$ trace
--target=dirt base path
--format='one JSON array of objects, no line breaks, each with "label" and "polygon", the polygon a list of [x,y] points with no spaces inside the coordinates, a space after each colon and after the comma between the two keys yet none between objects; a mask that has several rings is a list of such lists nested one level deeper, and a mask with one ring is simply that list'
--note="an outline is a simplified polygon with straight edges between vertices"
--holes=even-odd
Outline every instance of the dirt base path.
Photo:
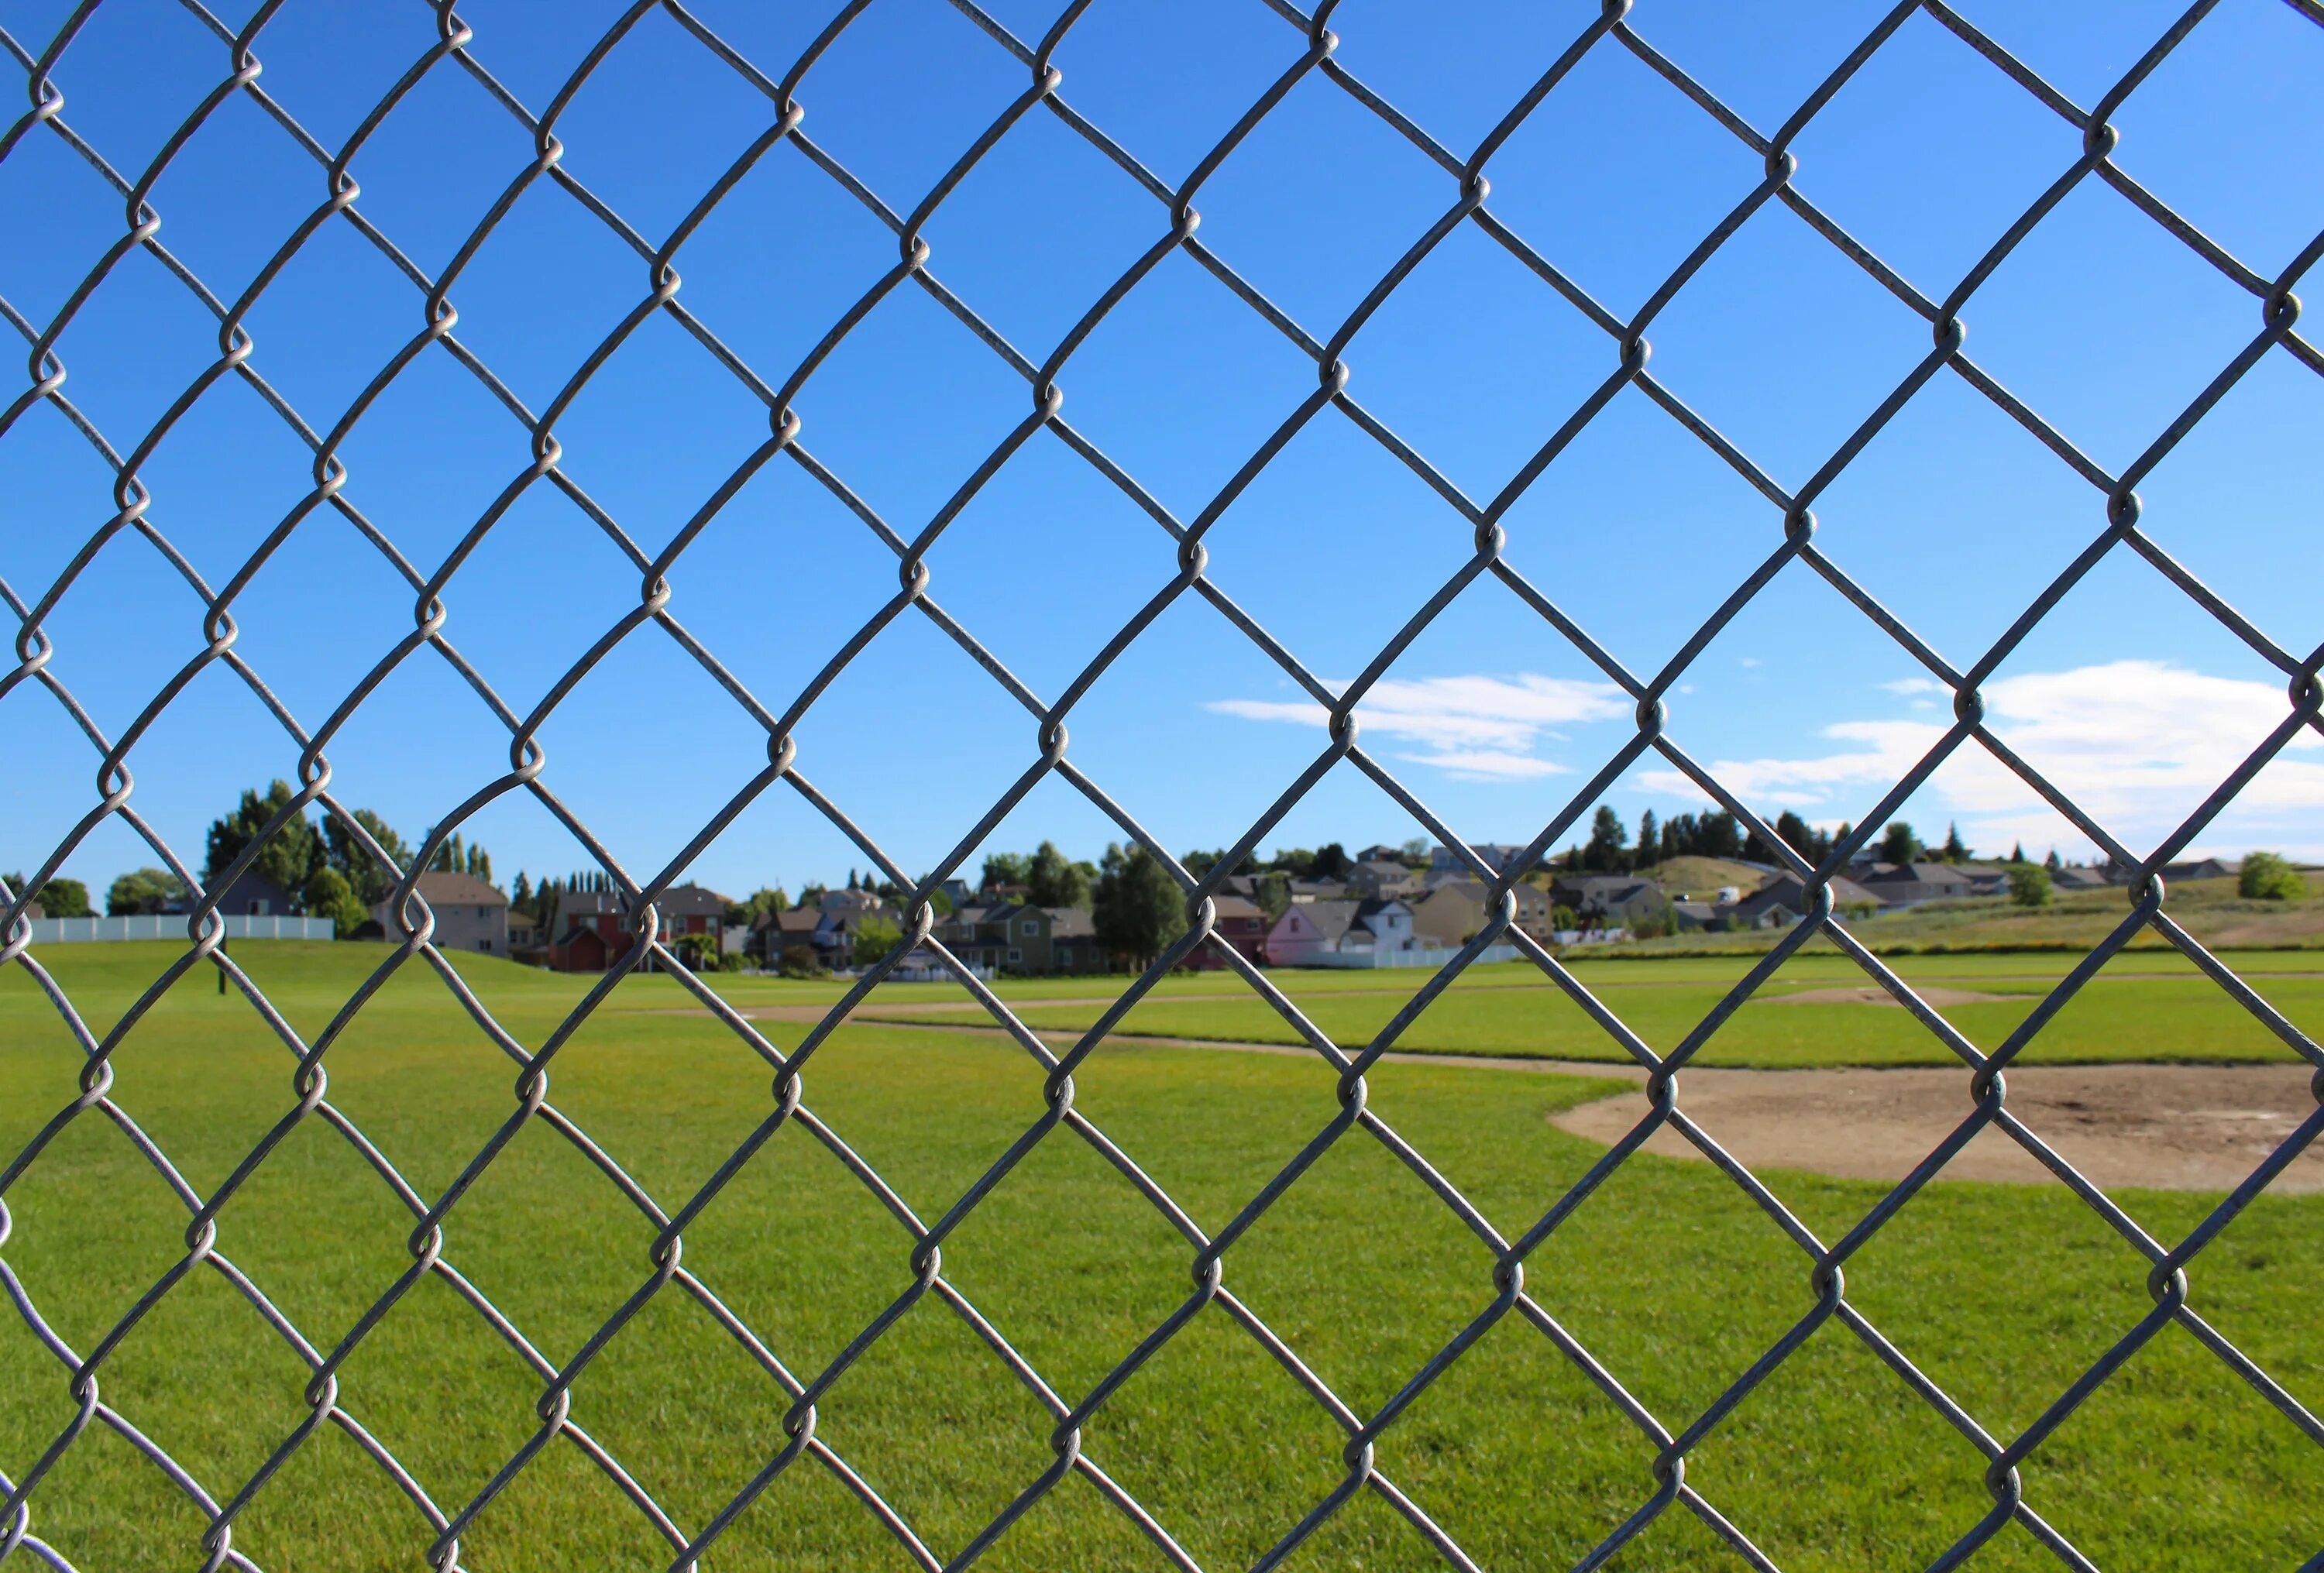
[{"label": "dirt base path", "polygon": [[[2299,1064],[2024,1066],[2008,1072],[2009,1106],[2021,1121],[2100,1187],[2227,1191],[2240,1182],[2317,1108],[2310,1070]],[[1762,1070],[1702,1068],[1682,1072],[1682,1104],[1697,1124],[1744,1164],[1877,1181],[1901,1180],[1972,1110],[1965,1068]],[[1552,1117],[1557,1128],[1607,1145],[1621,1139],[1646,1112],[1642,1068],[1621,1063],[1390,1052],[1386,1062],[1583,1076],[1629,1081],[1640,1090],[1582,1105]],[[2056,1178],[2009,1136],[1987,1127],[1951,1159],[1942,1176],[1954,1181],[2056,1183]],[[1108,1042],[1118,1048],[1163,1047],[1312,1057],[1312,1049],[1288,1044],[1117,1035]],[[2324,1192],[2324,1139],[2319,1139],[2271,1183],[2273,1194]],[[890,1029],[1006,1039],[1001,1028],[953,1021],[872,1023]],[[1685,1136],[1664,1128],[1645,1144],[1648,1153],[1709,1162]],[[816,1019],[812,1007],[753,1008],[752,1016]],[[1063,1048],[1077,1040],[1074,1032],[1042,1031],[1043,1041]]]}]

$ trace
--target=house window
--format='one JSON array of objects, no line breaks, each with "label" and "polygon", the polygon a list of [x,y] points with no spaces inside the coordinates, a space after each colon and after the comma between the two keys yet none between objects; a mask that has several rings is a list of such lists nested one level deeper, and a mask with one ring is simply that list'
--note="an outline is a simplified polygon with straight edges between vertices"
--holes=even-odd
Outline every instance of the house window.
[{"label": "house window", "polygon": [[263,898],[254,898],[248,901],[249,915],[261,916],[269,915],[270,905],[268,900]]},{"label": "house window", "polygon": [[1027,937],[1038,936],[1039,930],[1038,921],[1030,918],[1020,921],[1020,934]]},{"label": "house window", "polygon": [[1073,962],[1073,948],[1069,945],[1056,947],[1055,959],[1059,966],[1069,966]]},{"label": "house window", "polygon": [[1008,950],[1007,956],[1009,962],[1013,964],[1022,962],[1022,953],[1019,949],[1012,947]]},{"label": "house window", "polygon": [[488,939],[480,942],[480,950],[484,952],[490,952],[493,949],[492,942]]}]

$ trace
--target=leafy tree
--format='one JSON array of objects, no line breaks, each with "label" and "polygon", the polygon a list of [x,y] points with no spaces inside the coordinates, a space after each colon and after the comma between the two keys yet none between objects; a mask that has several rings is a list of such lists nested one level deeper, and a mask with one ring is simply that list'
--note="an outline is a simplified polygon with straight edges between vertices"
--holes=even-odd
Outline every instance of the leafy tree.
[{"label": "leafy tree", "polygon": [[1656,816],[1650,808],[1642,813],[1637,834],[1637,863],[1642,868],[1657,860],[1661,843],[1661,836]]},{"label": "leafy tree", "polygon": [[1800,856],[1812,863],[1818,863],[1829,852],[1829,842],[1822,838],[1795,811],[1784,810],[1777,815],[1774,827],[1778,838]]},{"label": "leafy tree", "polygon": [[826,887],[819,883],[810,883],[802,887],[797,905],[800,908],[819,907],[824,898],[828,893]]},{"label": "leafy tree", "polygon": [[1185,930],[1185,896],[1169,872],[1141,846],[1133,844],[1126,851],[1118,845],[1109,846],[1094,894],[1093,921],[1099,941],[1112,953],[1126,955],[1139,970],[1149,965]]},{"label": "leafy tree", "polygon": [[902,931],[897,924],[883,917],[873,915],[865,918],[856,925],[852,941],[851,959],[857,967],[875,965],[903,939]]},{"label": "leafy tree", "polygon": [[1580,920],[1574,909],[1568,905],[1560,904],[1554,906],[1551,916],[1551,926],[1555,933],[1571,933],[1580,928]]},{"label": "leafy tree", "polygon": [[1343,880],[1353,867],[1352,860],[1341,843],[1333,841],[1316,849],[1311,874],[1312,878]]},{"label": "leafy tree", "polygon": [[114,916],[132,915],[159,911],[164,904],[185,894],[186,885],[174,874],[165,869],[149,867],[119,876],[112,883],[107,895],[107,914]]},{"label": "leafy tree", "polygon": [[1409,867],[1426,867],[1431,861],[1431,845],[1425,838],[1415,837],[1403,842],[1399,849],[1402,860]]},{"label": "leafy tree", "polygon": [[979,888],[986,889],[1003,885],[1020,885],[1028,883],[1028,859],[1022,854],[1003,852],[989,853],[983,862]]},{"label": "leafy tree", "polygon": [[[62,877],[52,877],[36,897],[48,918],[88,917],[94,915],[86,885],[82,881]],[[21,897],[25,894],[25,877],[21,873],[11,873],[0,877],[10,889]]]},{"label": "leafy tree", "polygon": [[1879,845],[1878,857],[1890,863],[1901,864],[1914,861],[1922,848],[1908,823],[1900,820],[1891,822],[1886,826]]},{"label": "leafy tree", "polygon": [[1306,878],[1311,876],[1314,869],[1316,855],[1314,851],[1302,848],[1284,849],[1278,848],[1269,860],[1270,868],[1296,878]]},{"label": "leafy tree", "polygon": [[1942,860],[1954,864],[1969,860],[1971,853],[1960,836],[1956,823],[1949,823],[1947,837],[1941,853]]},{"label": "leafy tree", "polygon": [[951,897],[939,886],[930,891],[927,899],[932,913],[938,917],[950,916],[955,910],[955,905]]},{"label": "leafy tree", "polygon": [[2053,897],[2053,886],[2047,870],[2036,865],[2022,863],[2013,868],[2009,877],[2010,899],[2017,906],[2029,908],[2038,908],[2050,905]]},{"label": "leafy tree", "polygon": [[1594,871],[1618,871],[1627,867],[1628,860],[1627,847],[1628,833],[1615,811],[1609,805],[1601,804],[1595,812],[1589,839],[1582,851],[1582,867]]},{"label": "leafy tree", "polygon": [[730,925],[751,925],[766,914],[788,910],[788,899],[779,888],[761,888],[742,901],[729,903],[723,913],[724,922]]},{"label": "leafy tree", "polygon": [[1077,867],[1066,859],[1052,842],[1044,840],[1027,864],[1025,883],[1029,887],[1030,904],[1045,907],[1079,907],[1086,905],[1089,898],[1088,883]]},{"label": "leafy tree", "polygon": [[[258,840],[271,819],[290,805],[295,796],[287,782],[274,780],[264,796],[245,789],[235,811],[213,823],[208,831],[205,879],[213,881]],[[324,861],[324,845],[312,822],[296,814],[262,843],[250,869],[280,888],[292,902],[297,902],[313,873]]]},{"label": "leafy tree", "polygon": [[408,869],[413,854],[401,837],[374,811],[358,808],[350,815],[396,866],[394,870],[382,866],[347,824],[336,814],[326,815],[321,826],[326,862],[345,876],[359,900],[368,906],[386,898],[397,880],[396,869]]},{"label": "leafy tree", "polygon": [[345,875],[327,864],[316,869],[302,895],[307,914],[328,918],[333,922],[337,937],[348,938],[369,916],[368,910],[359,899]]},{"label": "leafy tree", "polygon": [[2245,899],[2284,900],[2303,898],[2307,894],[2307,882],[2300,870],[2280,854],[2255,851],[2244,859],[2238,877],[2238,894]]},{"label": "leafy tree", "polygon": [[1255,901],[1270,923],[1278,918],[1290,904],[1289,877],[1279,872],[1270,871],[1259,875],[1255,881]]}]

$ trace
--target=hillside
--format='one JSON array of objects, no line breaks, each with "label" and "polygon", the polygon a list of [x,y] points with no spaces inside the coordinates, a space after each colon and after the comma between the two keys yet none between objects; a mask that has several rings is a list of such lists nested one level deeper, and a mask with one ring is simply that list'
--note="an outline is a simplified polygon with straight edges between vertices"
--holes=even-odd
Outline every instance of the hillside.
[{"label": "hillside", "polygon": [[[2096,945],[2128,910],[2126,891],[2111,888],[2060,895],[2047,909],[2019,909],[2004,897],[1940,903],[1850,923],[1849,931],[1876,952]],[[2238,896],[2234,879],[2191,881],[2170,888],[2166,910],[2207,946],[2324,948],[2324,877],[2310,874],[2309,898],[2296,901],[2246,901]],[[1591,948],[1591,955],[1661,955],[1679,952],[1757,952],[1772,947],[1783,931],[1769,930],[1726,934],[1692,933],[1660,940]],[[2135,943],[2145,945],[2165,943],[2150,933]]]},{"label": "hillside", "polygon": [[1721,887],[1733,886],[1746,895],[1757,888],[1767,877],[1764,871],[1735,860],[1689,855],[1674,858],[1639,872],[1654,879],[1675,898],[1681,894],[1700,900]]}]

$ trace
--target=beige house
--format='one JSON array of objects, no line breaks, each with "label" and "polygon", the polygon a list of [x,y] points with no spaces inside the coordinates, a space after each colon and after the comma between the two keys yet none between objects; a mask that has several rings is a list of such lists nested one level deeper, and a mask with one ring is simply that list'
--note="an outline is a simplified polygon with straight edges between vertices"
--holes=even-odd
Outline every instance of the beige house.
[{"label": "beige house", "polygon": [[[509,902],[505,895],[478,877],[463,872],[432,871],[420,874],[414,887],[435,917],[432,943],[442,950],[462,950],[504,958],[510,955]],[[400,939],[404,932],[393,911],[393,897],[373,906],[372,915],[390,940]]]},{"label": "beige house", "polygon": [[[1452,879],[1440,882],[1417,899],[1407,899],[1413,910],[1415,933],[1443,947],[1456,948],[1475,936],[1484,927],[1489,889],[1480,880]],[[1547,893],[1532,885],[1518,885],[1512,890],[1517,905],[1513,926],[1543,943],[1551,943],[1553,904]]]}]

